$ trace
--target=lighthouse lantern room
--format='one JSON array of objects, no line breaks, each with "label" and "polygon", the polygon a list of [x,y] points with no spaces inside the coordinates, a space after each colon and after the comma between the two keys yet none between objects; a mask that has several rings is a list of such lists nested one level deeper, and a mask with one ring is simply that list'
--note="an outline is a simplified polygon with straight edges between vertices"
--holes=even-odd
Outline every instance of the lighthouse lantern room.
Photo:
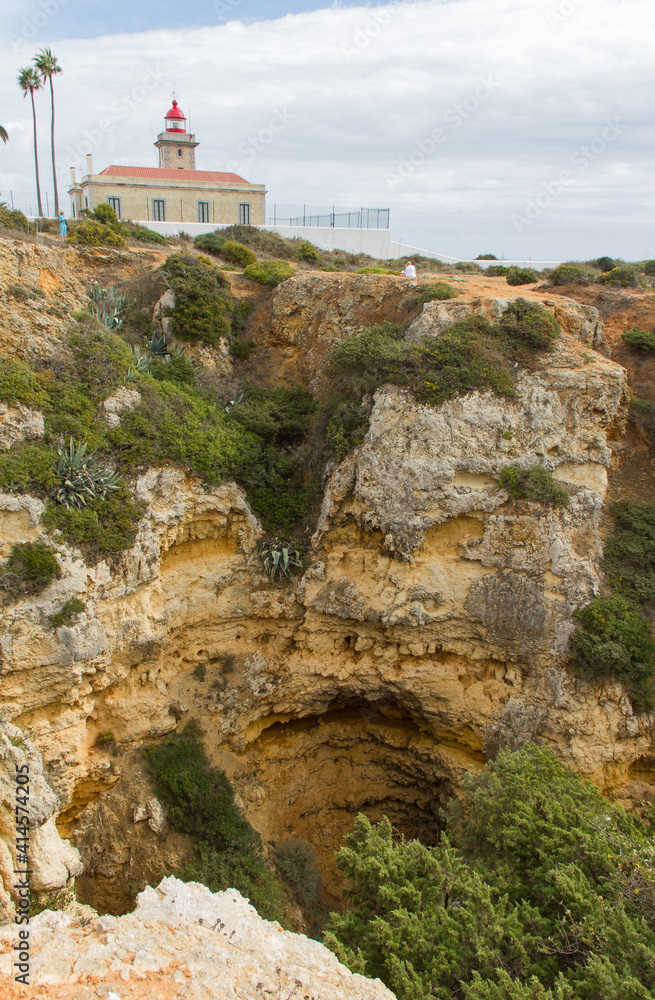
[{"label": "lighthouse lantern room", "polygon": [[173,99],[172,106],[165,116],[165,129],[157,137],[155,145],[159,152],[159,168],[195,170],[195,149],[198,144],[195,140],[195,135],[186,132],[186,118],[178,105],[177,99]]}]

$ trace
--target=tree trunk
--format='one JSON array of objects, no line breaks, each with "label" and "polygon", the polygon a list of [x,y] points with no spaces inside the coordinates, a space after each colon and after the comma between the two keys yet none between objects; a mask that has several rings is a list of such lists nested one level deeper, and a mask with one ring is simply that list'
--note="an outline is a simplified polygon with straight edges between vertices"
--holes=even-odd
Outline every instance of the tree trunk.
[{"label": "tree trunk", "polygon": [[34,91],[30,90],[33,114],[34,151],[37,197],[38,213],[39,217],[43,217],[39,172],[37,138],[37,127],[34,97]]},{"label": "tree trunk", "polygon": [[55,160],[55,148],[54,129],[55,123],[54,94],[52,76],[49,79],[51,94],[51,139],[52,163],[54,190],[54,213],[56,218],[59,214],[59,209],[58,190]]}]

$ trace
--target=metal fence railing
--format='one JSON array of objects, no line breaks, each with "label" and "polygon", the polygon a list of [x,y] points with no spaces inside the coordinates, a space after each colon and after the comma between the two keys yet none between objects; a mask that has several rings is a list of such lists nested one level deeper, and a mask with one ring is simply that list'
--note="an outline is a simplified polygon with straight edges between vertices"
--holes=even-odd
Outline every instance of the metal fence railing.
[{"label": "metal fence railing", "polygon": [[278,206],[274,205],[273,216],[269,216],[268,224],[275,226],[318,227],[372,229],[389,229],[390,209],[362,208],[352,210],[335,208],[329,209],[310,206],[281,206],[278,214]]}]

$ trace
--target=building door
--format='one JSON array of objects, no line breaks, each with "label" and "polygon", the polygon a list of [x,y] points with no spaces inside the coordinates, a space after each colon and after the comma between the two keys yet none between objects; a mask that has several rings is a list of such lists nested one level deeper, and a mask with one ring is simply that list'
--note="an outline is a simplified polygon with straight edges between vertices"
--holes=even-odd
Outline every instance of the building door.
[{"label": "building door", "polygon": [[152,205],[153,209],[153,221],[166,221],[165,210],[165,200],[161,200],[153,199]]}]

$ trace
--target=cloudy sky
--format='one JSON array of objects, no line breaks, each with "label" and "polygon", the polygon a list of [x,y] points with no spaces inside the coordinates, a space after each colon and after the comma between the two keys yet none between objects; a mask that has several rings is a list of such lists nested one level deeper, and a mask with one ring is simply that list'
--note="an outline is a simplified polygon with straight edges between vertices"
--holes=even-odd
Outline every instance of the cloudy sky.
[{"label": "cloudy sky", "polygon": [[[541,259],[586,259],[604,254],[632,259],[655,258],[652,140],[655,7],[649,0],[402,0],[386,4],[326,3],[238,0],[1,0],[0,83],[3,97],[0,119],[10,133],[10,143],[0,149],[0,197],[26,210],[35,204],[30,107],[16,84],[17,73],[41,46],[51,46],[65,72],[56,81],[58,179],[65,192],[71,164],[83,165],[85,152],[93,151],[95,172],[112,163],[156,166],[154,142],[174,90],[199,142],[198,169],[231,169],[268,188],[268,213],[293,205],[391,208],[391,235],[417,247],[465,258],[489,251],[499,256]],[[41,175],[52,206],[48,97],[37,94]]]}]

